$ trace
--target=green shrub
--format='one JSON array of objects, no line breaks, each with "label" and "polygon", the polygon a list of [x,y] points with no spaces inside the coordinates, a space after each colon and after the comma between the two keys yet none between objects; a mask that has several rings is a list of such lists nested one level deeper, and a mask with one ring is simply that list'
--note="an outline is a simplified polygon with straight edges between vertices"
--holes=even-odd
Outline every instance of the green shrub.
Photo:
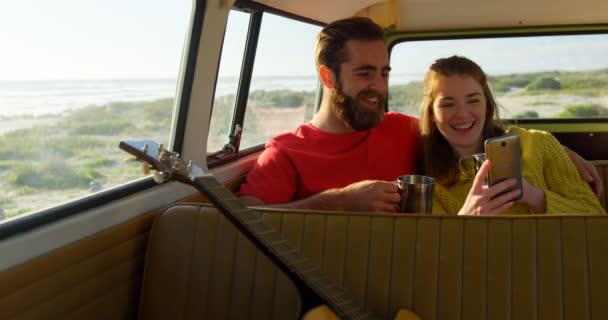
[{"label": "green shrub", "polygon": [[588,75],[572,74],[573,75],[568,75],[561,78],[562,88],[571,90],[590,89],[608,89],[608,79],[595,78]]},{"label": "green shrub", "polygon": [[527,103],[525,103],[525,105],[532,106],[552,105],[558,105],[560,104],[555,101],[549,100],[538,100]]},{"label": "green shrub", "polygon": [[508,92],[512,88],[523,88],[533,81],[536,75],[532,74],[512,74],[510,75],[492,76],[488,78],[494,92],[503,93]]},{"label": "green shrub", "polygon": [[86,185],[88,185],[90,181],[96,180],[101,178],[104,176],[101,174],[93,168],[89,167],[81,167],[77,172],[79,179],[86,178]]},{"label": "green shrub", "polygon": [[33,129],[24,129],[22,137],[5,136],[0,139],[0,158],[7,160],[29,160],[44,159],[55,155],[66,158],[73,156],[75,150],[85,147],[89,147],[95,144],[95,140],[78,137],[69,137],[63,134],[50,134]]},{"label": "green shrub", "polygon": [[172,118],[174,106],[174,98],[167,98],[165,99],[161,99],[150,102],[144,104],[140,107],[141,111],[137,110],[140,116],[145,116],[145,120],[155,122],[169,122]]},{"label": "green shrub", "polygon": [[14,168],[9,178],[9,182],[17,187],[25,187],[35,189],[45,189],[50,190],[57,189],[80,188],[87,187],[91,180],[101,177],[99,173],[92,169],[88,168],[83,169],[77,172],[70,166],[60,159],[55,158],[51,158],[39,163],[26,165],[21,165]]},{"label": "green shrub", "polygon": [[283,95],[275,95],[271,96],[271,100],[274,105],[275,106],[291,108],[293,108],[301,106],[304,100],[305,99],[301,96],[296,94],[287,94]]},{"label": "green shrub", "polygon": [[389,88],[388,104],[390,110],[410,114],[418,114],[418,109],[421,101],[423,89],[423,84],[420,80],[419,81],[411,82],[404,85],[396,85]]},{"label": "green shrub", "polygon": [[73,136],[63,135],[65,136],[55,137],[48,140],[47,145],[54,150],[60,150],[67,149],[73,155],[73,151],[80,150],[88,150],[102,148],[106,148],[111,147],[105,142],[95,137],[83,136]]},{"label": "green shrub", "polygon": [[[263,89],[259,89],[257,90],[251,91],[248,96],[250,100],[255,101],[261,101],[265,99],[266,91]],[[229,97],[227,96],[222,96],[222,98],[225,97]]]},{"label": "green shrub", "polygon": [[[108,106],[92,106],[83,108],[71,111],[67,116],[64,121],[66,123],[75,123],[90,122],[105,119],[119,118],[115,111]],[[117,103],[127,105],[126,103],[121,103]]]},{"label": "green shrub", "polygon": [[514,115],[513,118],[516,119],[536,118],[539,118],[539,113],[533,110],[528,110]]},{"label": "green shrub", "polygon": [[296,108],[301,106],[314,100],[315,93],[311,91],[276,90],[269,91],[263,90],[255,90],[249,94],[249,99],[253,101],[258,105],[262,107]]},{"label": "green shrub", "polygon": [[20,196],[25,195],[29,195],[36,191],[35,189],[27,186],[21,186],[13,189],[16,193],[16,194]]},{"label": "green shrub", "polygon": [[527,91],[550,90],[557,90],[561,89],[561,85],[560,82],[550,77],[540,77],[535,80],[529,84],[525,87]]},{"label": "green shrub", "polygon": [[33,128],[21,129],[10,132],[0,136],[0,159],[7,160],[21,160],[25,158],[36,157],[39,153],[40,149],[46,146],[45,140],[55,135],[61,130],[43,126]]},{"label": "green shrub", "polygon": [[[234,101],[235,103],[235,95],[226,95],[218,97],[214,100],[212,114],[207,143],[207,149],[211,151],[219,150],[226,142],[230,131],[230,127],[232,120]],[[259,96],[260,89],[255,91]]]},{"label": "green shrub", "polygon": [[76,124],[73,124],[69,133],[79,135],[81,134],[86,135],[117,135],[133,127],[131,121],[120,119],[101,119],[94,122],[88,122]]},{"label": "green shrub", "polygon": [[504,93],[509,92],[512,86],[502,82],[496,82],[494,83],[490,83],[490,87],[491,86],[493,92],[500,93]]},{"label": "green shrub", "polygon": [[105,158],[99,158],[91,160],[90,160],[83,166],[91,168],[108,167],[114,166],[116,163],[116,161],[111,159]]},{"label": "green shrub", "polygon": [[562,112],[558,116],[561,118],[589,118],[608,117],[608,108],[602,106],[598,104],[583,104],[581,105],[573,105],[569,106]]},{"label": "green shrub", "polygon": [[8,218],[19,215],[25,213],[31,212],[32,211],[36,209],[28,208],[19,208],[21,209],[13,210],[7,210],[6,215],[7,219]]},{"label": "green shrub", "polygon": [[14,200],[10,198],[4,196],[0,196],[0,207],[5,207],[3,206],[12,205],[10,204],[14,203]]},{"label": "green shrub", "polygon": [[12,160],[6,160],[2,159],[4,160],[0,160],[0,172],[5,170],[9,170],[18,163],[18,161]]}]

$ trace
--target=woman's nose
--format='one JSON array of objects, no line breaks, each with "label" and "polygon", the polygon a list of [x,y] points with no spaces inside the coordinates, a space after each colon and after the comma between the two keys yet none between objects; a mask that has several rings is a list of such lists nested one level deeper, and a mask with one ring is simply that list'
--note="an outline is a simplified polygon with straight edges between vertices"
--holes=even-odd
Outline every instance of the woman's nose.
[{"label": "woman's nose", "polygon": [[463,116],[467,114],[468,112],[468,111],[464,104],[460,102],[455,102],[454,108],[455,112],[454,116]]}]

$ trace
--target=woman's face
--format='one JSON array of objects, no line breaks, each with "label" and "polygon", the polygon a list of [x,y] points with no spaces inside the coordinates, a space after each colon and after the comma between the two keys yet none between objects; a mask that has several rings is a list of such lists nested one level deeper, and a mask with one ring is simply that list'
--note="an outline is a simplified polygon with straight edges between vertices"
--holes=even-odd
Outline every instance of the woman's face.
[{"label": "woman's face", "polygon": [[470,155],[483,151],[482,142],[482,131],[484,126],[486,113],[486,98],[484,95],[482,86],[471,76],[463,75],[456,75],[454,76],[439,76],[435,90],[436,95],[433,104],[433,114],[432,119],[440,132],[447,140],[459,157]]}]

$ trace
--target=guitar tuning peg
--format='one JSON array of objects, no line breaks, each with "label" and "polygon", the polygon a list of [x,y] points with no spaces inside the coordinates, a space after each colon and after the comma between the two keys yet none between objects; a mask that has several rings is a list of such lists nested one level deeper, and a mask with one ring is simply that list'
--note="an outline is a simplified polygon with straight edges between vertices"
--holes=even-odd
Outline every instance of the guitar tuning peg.
[{"label": "guitar tuning peg", "polygon": [[142,162],[142,171],[144,175],[149,175],[150,173],[150,165],[146,162]]},{"label": "guitar tuning peg", "polygon": [[154,181],[158,184],[161,184],[165,182],[165,174],[162,172],[154,172],[153,177]]}]

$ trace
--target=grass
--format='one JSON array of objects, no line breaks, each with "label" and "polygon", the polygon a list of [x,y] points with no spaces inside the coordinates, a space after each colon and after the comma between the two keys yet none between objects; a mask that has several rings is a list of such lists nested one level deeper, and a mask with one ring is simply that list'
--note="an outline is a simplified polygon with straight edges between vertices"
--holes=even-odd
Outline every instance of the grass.
[{"label": "grass", "polygon": [[15,210],[8,210],[5,212],[6,216],[6,218],[8,218],[22,214],[24,214],[35,210],[39,208],[37,208],[33,209],[29,207],[23,207]]},{"label": "grass", "polygon": [[598,104],[583,104],[579,105],[573,105],[569,106],[562,112],[558,116],[561,118],[587,118],[608,117],[608,108]]},{"label": "grass", "polygon": [[0,196],[0,207],[4,207],[8,205],[10,205],[14,203],[14,200],[8,197],[4,196]]},{"label": "grass", "polygon": [[558,105],[558,103],[554,101],[546,100],[536,100],[538,101],[528,102],[530,103],[525,103],[525,105],[532,106],[550,105]]},{"label": "grass", "polygon": [[515,119],[524,119],[535,118],[539,118],[539,113],[533,110],[528,110],[523,112],[515,114],[513,117]]},{"label": "grass", "polygon": [[102,106],[93,106],[69,112],[63,120],[55,125],[43,126],[17,130],[0,135],[0,170],[3,174],[5,182],[3,188],[6,195],[1,199],[0,206],[9,211],[7,215],[14,215],[22,210],[25,203],[15,206],[20,198],[38,194],[44,197],[44,193],[60,190],[83,194],[87,193],[91,182],[96,181],[108,186],[141,176],[140,171],[134,166],[121,163],[126,154],[118,149],[118,142],[121,138],[138,137],[159,137],[168,138],[173,106],[173,99],[162,99],[149,102],[117,102]]},{"label": "grass", "polygon": [[49,190],[66,189],[77,187],[84,188],[88,187],[89,183],[94,180],[103,177],[100,173],[91,167],[74,168],[58,158],[53,157],[38,163],[20,164],[14,167],[9,178],[9,183],[17,187],[28,187],[34,189],[45,189]]},{"label": "grass", "polygon": [[594,97],[604,95],[608,92],[608,69],[602,69],[589,72],[568,72],[556,71],[532,73],[504,75],[490,77],[490,82],[495,91],[501,93],[506,93],[515,88],[526,88],[520,95],[555,94],[555,90],[558,89],[560,94],[590,96]]},{"label": "grass", "polygon": [[72,124],[70,130],[70,134],[77,135],[104,135],[113,136],[118,135],[130,129],[134,126],[132,123],[127,120],[121,119],[105,119],[95,122],[88,122],[80,124],[76,123]]},{"label": "grass", "polygon": [[117,165],[117,161],[115,159],[111,159],[103,157],[104,158],[100,157],[101,158],[92,159],[87,161],[84,165],[85,166],[91,168],[110,167],[116,165]]},{"label": "grass", "polygon": [[418,108],[422,98],[422,94],[423,86],[422,82],[418,81],[416,82],[411,82],[405,85],[391,86],[389,90],[389,96],[388,103],[391,110],[400,112],[408,114],[418,114]]}]

